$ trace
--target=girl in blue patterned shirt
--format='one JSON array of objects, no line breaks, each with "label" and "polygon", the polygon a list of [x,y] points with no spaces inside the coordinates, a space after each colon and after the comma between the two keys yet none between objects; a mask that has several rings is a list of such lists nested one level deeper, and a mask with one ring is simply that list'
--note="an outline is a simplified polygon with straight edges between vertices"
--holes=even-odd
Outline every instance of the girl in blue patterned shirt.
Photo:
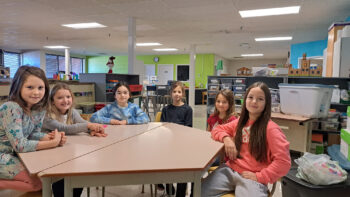
[{"label": "girl in blue patterned shirt", "polygon": [[126,82],[121,81],[114,87],[113,92],[116,100],[114,103],[106,105],[105,107],[98,111],[94,113],[89,121],[104,124],[120,125],[133,124],[141,124],[148,123],[149,119],[147,115],[135,104],[128,101],[131,96],[130,89]]},{"label": "girl in blue patterned shirt", "polygon": [[41,129],[49,94],[49,85],[44,73],[40,68],[28,66],[21,66],[17,71],[12,81],[9,96],[9,101],[0,106],[0,189],[12,189],[24,191],[37,191],[41,189],[41,180],[36,176],[30,176],[16,154],[18,153],[28,152],[56,147],[62,145],[66,142],[66,138],[63,133],[56,130],[48,134],[41,133]]}]

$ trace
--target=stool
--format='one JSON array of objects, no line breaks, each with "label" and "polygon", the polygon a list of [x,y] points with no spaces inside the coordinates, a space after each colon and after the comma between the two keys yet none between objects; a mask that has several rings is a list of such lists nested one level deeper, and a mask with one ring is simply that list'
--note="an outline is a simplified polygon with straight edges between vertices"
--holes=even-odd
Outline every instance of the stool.
[{"label": "stool", "polygon": [[202,94],[202,104],[207,104],[207,97],[206,99],[207,95],[207,91],[203,91]]}]

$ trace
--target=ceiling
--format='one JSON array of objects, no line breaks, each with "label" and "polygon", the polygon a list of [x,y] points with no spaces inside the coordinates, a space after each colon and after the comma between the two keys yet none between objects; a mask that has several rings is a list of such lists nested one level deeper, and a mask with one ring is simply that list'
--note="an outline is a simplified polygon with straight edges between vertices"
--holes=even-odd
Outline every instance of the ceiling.
[{"label": "ceiling", "polygon": [[[160,47],[170,47],[179,48],[178,52],[158,52],[152,51],[152,47],[136,47],[136,54],[180,54],[189,53],[190,44],[196,44],[196,53],[213,53],[229,59],[239,56],[243,53],[264,53],[264,58],[286,58],[291,44],[326,39],[328,27],[335,21],[342,21],[350,16],[350,0],[344,0],[0,0],[0,48],[17,51],[40,50],[46,45],[64,45],[70,47],[71,53],[85,55],[126,55],[128,50],[128,17],[136,17],[136,42],[159,42],[164,45]],[[241,18],[237,10],[244,10],[290,6],[301,5],[300,13],[295,15],[272,16],[253,18]],[[80,23],[83,22],[97,22],[107,26],[106,28],[76,30],[61,26],[61,24]],[[270,36],[293,36],[293,40],[289,41],[269,42],[255,42],[254,37],[268,37]]]}]

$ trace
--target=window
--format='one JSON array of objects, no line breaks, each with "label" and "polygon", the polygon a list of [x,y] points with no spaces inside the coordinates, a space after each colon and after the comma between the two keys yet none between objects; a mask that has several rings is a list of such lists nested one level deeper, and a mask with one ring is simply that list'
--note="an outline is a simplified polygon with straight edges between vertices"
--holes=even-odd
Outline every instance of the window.
[{"label": "window", "polygon": [[177,65],[177,80],[180,81],[189,81],[189,65]]},{"label": "window", "polygon": [[[65,57],[63,56],[46,54],[46,73],[48,78],[53,78],[53,75],[57,73],[58,72],[65,72]],[[78,74],[82,73],[83,69],[83,65],[84,59],[82,58],[75,58],[71,57],[70,59],[71,63],[71,68],[70,72],[73,72]]]},{"label": "window", "polygon": [[20,58],[20,54],[18,53],[10,52],[6,52],[5,50],[4,55],[4,63],[5,67],[10,67],[10,77],[13,78],[17,70],[20,66],[21,65]]}]

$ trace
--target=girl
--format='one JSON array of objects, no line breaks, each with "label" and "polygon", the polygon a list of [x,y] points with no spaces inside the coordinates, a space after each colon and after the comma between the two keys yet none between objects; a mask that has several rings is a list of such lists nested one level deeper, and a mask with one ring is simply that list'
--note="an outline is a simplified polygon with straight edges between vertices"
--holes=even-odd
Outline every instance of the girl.
[{"label": "girl", "polygon": [[31,177],[19,159],[16,153],[28,152],[56,147],[62,145],[66,142],[66,137],[61,133],[56,130],[49,134],[45,134],[40,132],[45,113],[49,94],[49,85],[44,73],[40,68],[28,66],[20,66],[14,77],[10,88],[9,97],[9,101],[0,106],[0,189],[12,189],[24,191],[37,191],[41,189],[41,182],[39,178],[35,176]]},{"label": "girl", "polygon": [[[192,127],[192,108],[186,104],[182,101],[182,98],[185,97],[185,89],[183,84],[179,81],[172,83],[171,92],[172,104],[171,104],[167,106],[162,109],[161,120],[161,122],[170,122],[180,124],[185,126]],[[176,197],[185,197],[186,193],[187,185],[187,183],[179,183],[178,182],[177,187]],[[170,192],[169,185],[167,185],[167,193],[169,194]],[[172,193],[173,195],[174,191],[172,184],[171,187]],[[191,195],[192,197],[193,189],[193,183],[192,185],[192,190]],[[162,186],[158,185],[158,187],[162,188]]]},{"label": "girl", "polygon": [[133,124],[141,124],[148,123],[149,119],[147,115],[135,104],[128,101],[131,96],[130,89],[126,82],[121,81],[114,87],[113,91],[116,101],[113,103],[106,106],[93,114],[90,120],[93,122],[104,124],[120,125]]},{"label": "girl", "polygon": [[105,137],[107,134],[104,133],[104,129],[103,125],[94,123],[90,123],[81,118],[78,112],[73,108],[74,98],[72,93],[68,85],[63,83],[57,83],[52,89],[49,98],[49,104],[45,119],[43,124],[42,131],[51,131],[57,128],[59,131],[63,131],[67,134],[76,134],[82,132],[86,132],[90,131],[90,136],[101,136]]},{"label": "girl", "polygon": [[212,131],[212,129],[218,125],[224,124],[232,121],[236,119],[235,115],[234,100],[234,96],[232,91],[230,90],[224,89],[226,90],[222,90],[216,95],[215,102],[215,109],[213,114],[209,117],[207,121],[208,125],[207,131]]},{"label": "girl", "polygon": [[237,197],[248,196],[267,196],[267,184],[276,182],[281,177],[287,174],[291,166],[291,162],[289,152],[289,143],[278,125],[271,121],[271,96],[267,85],[261,82],[256,82],[247,89],[244,100],[240,118],[229,123],[215,127],[211,133],[213,139],[224,143],[226,155],[229,159],[203,181],[202,186],[202,196],[219,196],[234,191]]},{"label": "girl", "polygon": [[[43,123],[42,132],[50,131],[56,129],[63,131],[67,134],[77,134],[81,132],[86,132],[90,131],[91,136],[105,137],[107,134],[104,133],[104,129],[103,125],[95,123],[90,123],[81,118],[78,112],[73,108],[74,98],[72,93],[68,85],[63,83],[57,83],[52,89],[50,93],[49,100],[49,104],[48,109]],[[64,179],[56,182],[52,185],[53,193],[55,197],[64,197]],[[76,197],[82,196],[81,195],[83,188],[73,188],[73,196]]]}]

